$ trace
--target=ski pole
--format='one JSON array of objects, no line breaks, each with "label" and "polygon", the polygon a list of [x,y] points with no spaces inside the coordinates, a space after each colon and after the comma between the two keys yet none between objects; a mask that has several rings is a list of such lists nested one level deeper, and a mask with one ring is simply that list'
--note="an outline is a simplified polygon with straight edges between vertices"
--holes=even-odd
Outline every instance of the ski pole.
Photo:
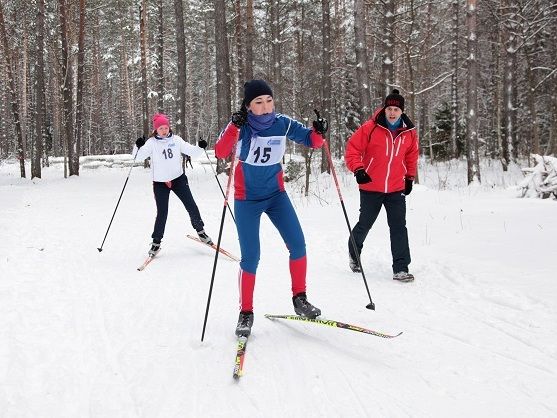
[{"label": "ski pole", "polygon": [[[332,159],[331,153],[327,141],[324,141],[324,145],[328,159],[329,163],[336,187],[342,208],[350,236],[350,241],[353,247],[362,276],[370,303],[366,305],[367,309],[375,310],[375,305],[372,300],[368,284],[365,275],[364,270],[362,266],[360,257],[352,231],[345,206],[340,189],[339,183],[337,178],[335,169],[333,164]],[[320,118],[320,115],[318,111],[314,110],[318,118]]]},{"label": "ski pole", "polygon": [[201,340],[203,342],[205,333],[209,310],[212,292],[220,248],[221,241],[224,222],[225,217],[226,213],[226,209],[228,206],[228,199],[231,186],[232,180],[234,173],[234,167],[236,151],[236,147],[239,135],[238,133],[233,145],[231,157],[230,170],[226,190],[224,197],[224,201],[217,243],[215,254],[214,263],[211,278],[209,291],[206,308],[202,333]]},{"label": "ski pole", "polygon": [[[219,180],[216,172],[214,168],[211,160],[205,148],[204,147],[205,155],[206,155],[209,162],[214,175],[222,194],[225,199],[226,199],[226,197],[223,189]],[[231,216],[234,221],[234,223],[236,223],[235,218],[232,211],[231,211],[230,207],[227,202],[227,206],[229,210]]]},{"label": "ski pole", "polygon": [[99,248],[97,248],[99,252],[102,252],[104,243],[108,234],[110,228],[114,218],[121,199],[129,179],[131,172],[132,169],[134,165],[137,155],[138,152],[136,152],[127,176],[123,187],[121,192],[113,214],[108,226],[108,227],[101,245]]}]

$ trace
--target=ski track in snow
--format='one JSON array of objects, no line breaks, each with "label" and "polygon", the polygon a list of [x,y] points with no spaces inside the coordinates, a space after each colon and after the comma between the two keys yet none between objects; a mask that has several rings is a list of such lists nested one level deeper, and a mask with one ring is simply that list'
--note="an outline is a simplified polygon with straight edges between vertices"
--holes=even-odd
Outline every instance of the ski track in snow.
[{"label": "ski track in snow", "polygon": [[[135,167],[101,254],[98,250],[128,169],[83,170],[80,178],[61,179],[59,169],[45,169],[45,180],[20,180],[0,166],[1,217],[0,300],[0,409],[5,417],[200,417],[285,417],[382,417],[557,416],[557,344],[557,311],[554,305],[557,288],[549,277],[557,265],[542,255],[555,235],[554,202],[517,200],[506,190],[485,191],[470,189],[440,192],[418,185],[408,200],[408,224],[416,282],[396,283],[392,278],[388,231],[383,211],[366,240],[362,260],[376,311],[364,309],[369,301],[361,276],[349,271],[347,255],[348,231],[334,186],[327,177],[318,177],[310,199],[291,194],[305,233],[308,250],[308,298],[323,310],[323,317],[360,325],[385,333],[404,332],[392,341],[315,324],[265,319],[263,313],[292,313],[287,251],[267,217],[261,223],[262,252],[255,292],[255,321],[244,364],[245,375],[237,382],[232,379],[237,313],[237,263],[219,257],[204,343],[200,339],[215,253],[184,236],[193,231],[184,208],[172,195],[162,253],[142,272],[135,271],[147,254],[155,211],[148,171]],[[186,173],[210,235],[217,240],[223,199],[208,166],[197,166]],[[357,221],[358,196],[351,176],[340,173],[341,185],[352,228]],[[222,246],[236,255],[240,254],[233,222],[227,212]]]}]

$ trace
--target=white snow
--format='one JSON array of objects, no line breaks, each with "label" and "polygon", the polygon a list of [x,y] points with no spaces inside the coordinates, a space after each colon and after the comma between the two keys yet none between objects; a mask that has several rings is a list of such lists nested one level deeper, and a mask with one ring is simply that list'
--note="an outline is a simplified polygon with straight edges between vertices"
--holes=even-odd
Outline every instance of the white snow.
[{"label": "white snow", "polygon": [[[298,195],[299,185],[288,184],[308,245],[308,299],[322,309],[324,318],[344,321],[388,333],[404,332],[392,340],[317,325],[266,320],[264,313],[292,313],[287,251],[267,217],[261,223],[262,254],[255,292],[255,321],[244,364],[245,374],[238,383],[232,380],[237,312],[237,264],[219,256],[205,339],[200,341],[214,257],[213,251],[184,237],[193,231],[184,208],[173,194],[161,254],[144,272],[135,271],[146,255],[155,213],[149,170],[134,167],[102,252],[97,252],[130,168],[118,166],[81,169],[80,176],[64,179],[60,163],[43,170],[43,180],[20,179],[18,164],[0,164],[0,251],[0,409],[2,417],[511,417],[557,417],[557,295],[555,245],[557,224],[555,200],[519,199],[516,184],[523,179],[518,166],[504,175],[497,164],[482,163],[482,185],[466,186],[465,162],[420,166],[420,183],[408,198],[408,222],[415,282],[402,284],[392,280],[388,230],[383,211],[369,235],[361,257],[376,311],[364,309],[369,300],[361,277],[349,271],[347,263],[347,228],[334,184],[327,174],[312,178],[310,199]],[[209,166],[200,160],[187,173],[193,193],[202,212],[208,233],[216,240],[224,201]],[[355,180],[338,165],[341,189],[352,227],[358,218],[358,196]],[[227,213],[222,241],[223,247],[239,256],[236,230]],[[219,176],[224,188],[226,175]]]}]

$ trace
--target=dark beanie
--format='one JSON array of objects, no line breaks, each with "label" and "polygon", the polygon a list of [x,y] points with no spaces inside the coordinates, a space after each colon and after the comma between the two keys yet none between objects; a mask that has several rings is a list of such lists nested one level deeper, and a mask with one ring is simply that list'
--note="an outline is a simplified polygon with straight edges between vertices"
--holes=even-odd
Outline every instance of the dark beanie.
[{"label": "dark beanie", "polygon": [[399,94],[399,90],[395,89],[394,88],[391,94],[390,94],[386,97],[384,107],[394,106],[399,107],[403,112],[404,110],[404,97]]},{"label": "dark beanie", "polygon": [[263,80],[258,79],[254,79],[244,84],[244,98],[243,103],[246,107],[249,106],[250,102],[257,97],[263,95],[270,95],[272,98],[273,94],[271,87]]}]

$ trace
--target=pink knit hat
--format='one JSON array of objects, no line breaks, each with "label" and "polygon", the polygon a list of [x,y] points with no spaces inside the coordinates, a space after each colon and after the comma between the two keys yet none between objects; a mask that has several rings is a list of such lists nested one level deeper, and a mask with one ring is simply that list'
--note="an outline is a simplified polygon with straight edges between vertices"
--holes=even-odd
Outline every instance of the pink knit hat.
[{"label": "pink knit hat", "polygon": [[153,126],[156,131],[160,126],[161,126],[165,125],[170,126],[168,117],[162,113],[158,113],[153,116]]}]

